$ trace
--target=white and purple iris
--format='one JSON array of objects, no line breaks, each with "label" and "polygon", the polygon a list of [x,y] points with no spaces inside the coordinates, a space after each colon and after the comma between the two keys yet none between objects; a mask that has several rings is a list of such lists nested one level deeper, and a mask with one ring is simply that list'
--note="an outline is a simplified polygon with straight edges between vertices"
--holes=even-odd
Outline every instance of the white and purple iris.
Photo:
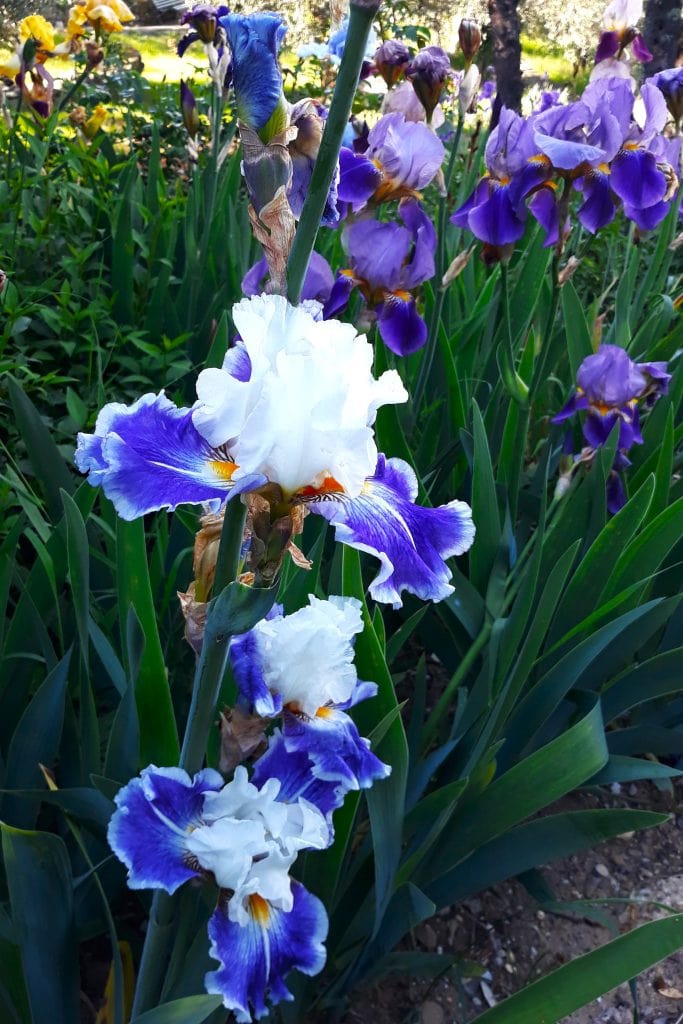
[{"label": "white and purple iris", "polygon": [[111,848],[128,869],[128,887],[162,889],[171,894],[189,879],[201,878],[217,885],[217,906],[208,923],[211,956],[220,962],[219,968],[205,976],[207,992],[219,994],[238,1022],[248,1022],[267,1013],[266,997],[273,1003],[292,998],[284,982],[292,968],[313,976],[324,966],[328,916],[321,902],[288,874],[300,850],[325,848],[332,839],[326,818],[314,805],[299,797],[283,797],[279,781],[271,777],[258,786],[248,781],[246,769],[239,766],[229,784],[213,769],[204,769],[192,779],[181,769],[149,767],[119,792],[107,835]]},{"label": "white and purple iris", "polygon": [[352,290],[357,287],[370,307],[377,310],[379,333],[386,345],[399,356],[410,355],[427,342],[427,326],[417,311],[413,290],[435,274],[436,233],[430,219],[415,200],[401,200],[399,211],[404,226],[367,219],[355,221],[344,231],[343,240],[349,256],[350,268],[340,273],[325,307],[325,316],[334,316],[346,307]]},{"label": "white and purple iris", "polygon": [[353,639],[363,628],[359,600],[333,596],[326,602],[310,595],[309,605],[286,617],[278,606],[249,632],[233,639],[229,656],[242,702],[254,713],[265,718],[282,718],[282,731],[273,733],[267,753],[254,765],[254,778],[257,782],[273,776],[279,779],[283,799],[305,798],[327,816],[342,804],[347,791],[369,788],[376,780],[386,777],[391,769],[372,753],[369,741],[361,736],[346,710],[378,692],[376,683],[359,681],[354,663]]},{"label": "white and purple iris", "polygon": [[382,565],[369,590],[374,599],[400,606],[402,589],[426,600],[441,600],[452,592],[446,559],[467,550],[475,539],[470,507],[458,500],[437,508],[416,507],[417,481],[408,463],[378,453],[372,428],[380,406],[408,399],[396,370],[383,373],[379,379],[372,377],[373,346],[350,325],[334,320],[321,321],[319,304],[293,308],[281,296],[265,295],[240,301],[233,309],[233,318],[241,339],[228,351],[222,368],[202,370],[197,380],[197,400],[191,408],[178,408],[162,393],[145,395],[132,405],[109,404],[99,413],[94,434],[79,434],[75,460],[94,486],[101,486],[122,518],[132,520],[158,508],[174,509],[178,504],[211,502],[214,510],[236,495],[276,484],[285,503],[302,506],[335,524],[337,540],[375,555]]},{"label": "white and purple iris", "polygon": [[661,395],[666,394],[671,376],[667,371],[667,362],[637,363],[631,360],[625,350],[616,345],[601,345],[596,353],[585,358],[578,370],[576,391],[562,409],[553,419],[552,423],[562,423],[579,411],[587,412],[583,424],[583,435],[591,449],[596,449],[604,445],[617,423],[619,432],[616,456],[612,475],[608,483],[608,508],[614,513],[625,504],[626,496],[620,472],[630,465],[627,455],[633,444],[643,444],[643,438],[640,429],[639,405],[651,406]]}]

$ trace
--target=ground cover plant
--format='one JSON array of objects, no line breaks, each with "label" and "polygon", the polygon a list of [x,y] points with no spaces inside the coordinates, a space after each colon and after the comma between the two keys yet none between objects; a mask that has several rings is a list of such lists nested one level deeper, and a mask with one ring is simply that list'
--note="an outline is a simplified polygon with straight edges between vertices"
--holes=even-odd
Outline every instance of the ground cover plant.
[{"label": "ground cover plant", "polygon": [[[663,813],[607,807],[546,813],[566,793],[636,780],[671,789],[683,756],[682,456],[681,69],[643,78],[648,53],[632,3],[608,7],[589,77],[572,91],[535,84],[519,113],[496,103],[496,82],[482,75],[480,25],[464,19],[455,58],[369,0],[332,5],[328,38],[287,53],[282,16],[195,5],[177,37],[180,83],[145,79],[125,42],[126,4],[76,3],[61,34],[38,13],[22,20],[4,62],[0,244],[4,421],[0,585],[2,605],[0,1012],[7,1021],[189,1022],[341,1020],[355,987],[394,972],[461,978],[477,966],[443,952],[412,952],[400,943],[421,922],[502,880],[519,877],[537,899],[567,913],[538,873],[545,863],[665,822]],[[671,912],[554,971],[477,1017],[483,1023],[558,1020],[683,947],[683,914]]]}]

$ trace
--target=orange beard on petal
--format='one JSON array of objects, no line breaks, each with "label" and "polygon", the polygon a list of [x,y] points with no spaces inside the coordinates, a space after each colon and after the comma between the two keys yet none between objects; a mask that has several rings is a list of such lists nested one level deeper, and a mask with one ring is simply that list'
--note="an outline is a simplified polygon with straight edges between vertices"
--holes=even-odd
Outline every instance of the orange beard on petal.
[{"label": "orange beard on petal", "polygon": [[327,497],[336,494],[341,494],[345,493],[342,485],[333,476],[328,476],[323,479],[322,483],[319,487],[307,486],[301,489],[293,496],[293,500],[308,501],[319,499],[323,500]]},{"label": "orange beard on petal", "polygon": [[209,464],[214,473],[220,478],[226,480],[231,480],[234,474],[239,467],[236,463],[225,460],[211,460]]},{"label": "orange beard on petal", "polygon": [[248,896],[250,913],[253,919],[262,927],[268,927],[270,920],[270,908],[268,902],[257,893]]}]

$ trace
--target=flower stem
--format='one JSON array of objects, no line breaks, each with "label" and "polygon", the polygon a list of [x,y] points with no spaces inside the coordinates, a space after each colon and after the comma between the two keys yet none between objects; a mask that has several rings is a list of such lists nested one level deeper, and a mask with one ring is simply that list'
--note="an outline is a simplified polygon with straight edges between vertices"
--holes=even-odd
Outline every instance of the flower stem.
[{"label": "flower stem", "polygon": [[438,244],[435,277],[435,300],[430,321],[428,339],[417,380],[413,398],[413,408],[419,410],[423,393],[431,373],[435,351],[438,343],[438,334],[445,298],[445,290],[441,284],[446,268],[446,251],[447,205],[463,127],[463,116],[459,111],[454,140],[444,180],[445,195],[440,196],[438,203],[437,226]]},{"label": "flower stem", "polygon": [[[200,770],[204,761],[206,746],[227,661],[230,636],[211,645],[205,644],[195,673],[192,697],[178,766],[192,775]],[[175,898],[164,891],[157,891],[153,898],[131,1015],[131,1019],[155,1005],[166,969],[169,942],[174,932]],[[214,598],[238,575],[246,508],[237,497],[227,503],[215,573]]]},{"label": "flower stem", "polygon": [[313,170],[309,190],[304,205],[288,263],[288,299],[294,305],[298,304],[306,273],[337,164],[342,138],[348,122],[361,70],[369,34],[378,5],[351,1],[348,32],[334,92],[319,151]]}]

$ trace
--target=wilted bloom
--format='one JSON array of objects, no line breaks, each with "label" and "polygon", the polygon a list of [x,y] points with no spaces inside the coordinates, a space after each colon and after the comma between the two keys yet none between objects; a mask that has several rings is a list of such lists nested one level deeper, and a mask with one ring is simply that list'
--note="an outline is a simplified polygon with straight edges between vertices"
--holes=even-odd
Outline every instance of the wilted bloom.
[{"label": "wilted bloom", "polygon": [[651,77],[651,81],[660,91],[664,97],[670,113],[677,125],[683,116],[683,67],[674,67],[660,72]]},{"label": "wilted bloom", "polygon": [[186,881],[197,877],[216,886],[217,906],[208,923],[210,954],[221,966],[204,977],[207,991],[221,995],[225,1007],[233,1011],[240,1023],[264,1016],[267,995],[273,1005],[290,997],[284,981],[292,968],[315,975],[325,963],[324,939],[327,933],[327,916],[321,902],[288,874],[300,850],[325,848],[332,838],[325,816],[311,803],[299,797],[282,799],[280,781],[271,777],[258,786],[248,781],[245,767],[236,767],[233,779],[226,784],[216,771],[206,768],[191,779],[182,769],[149,767],[116,794],[117,809],[109,823],[108,842],[119,859],[128,867],[128,887],[162,889],[172,894]]},{"label": "wilted bloom", "polygon": [[347,149],[340,151],[340,177],[338,196],[340,201],[349,203],[354,212],[368,205],[408,197],[420,198],[420,191],[434,179],[443,162],[444,146],[427,125],[407,121],[401,113],[394,113],[385,116],[369,131],[367,152],[358,155]]},{"label": "wilted bloom", "polygon": [[404,75],[411,61],[411,53],[408,47],[400,40],[390,39],[380,45],[374,55],[374,64],[390,90]]},{"label": "wilted bloom", "polygon": [[410,466],[398,459],[387,459],[376,450],[373,427],[378,407],[408,398],[396,371],[387,371],[377,380],[372,375],[373,347],[348,324],[314,319],[320,308],[291,307],[281,296],[266,295],[242,301],[233,308],[233,318],[241,340],[227,352],[222,369],[204,369],[197,380],[198,399],[192,408],[179,409],[162,393],[145,395],[130,407],[111,403],[100,412],[94,435],[79,434],[76,462],[94,486],[101,485],[123,519],[135,519],[154,509],[173,508],[182,503],[220,503],[244,492],[256,492],[281,506],[302,507],[334,523],[338,540],[376,554],[382,566],[369,591],[374,598],[401,606],[400,590],[407,589],[424,599],[440,600],[452,591],[445,559],[468,549],[475,535],[469,507],[458,501],[433,510],[416,507],[417,482]]},{"label": "wilted bloom", "polygon": [[652,405],[659,396],[667,392],[670,379],[666,362],[634,363],[622,347],[602,344],[596,353],[585,358],[577,372],[577,390],[564,407],[552,420],[556,423],[562,422],[581,409],[587,412],[583,427],[583,433],[588,443],[595,448],[605,443],[615,425],[619,424],[618,448],[627,451],[634,443],[643,444],[639,423],[639,404]]},{"label": "wilted bloom", "polygon": [[460,23],[458,31],[459,43],[467,65],[470,64],[480,49],[481,43],[481,31],[477,22],[472,19],[462,19]]},{"label": "wilted bloom", "polygon": [[[291,137],[288,146],[292,167],[291,181],[287,189],[289,204],[296,219],[300,218],[304,203],[310,187],[310,182],[322,139],[324,122],[327,112],[309,99],[302,99],[289,108],[289,133]],[[335,227],[340,219],[337,207],[337,192],[339,171],[334,174],[321,220],[322,226]]]},{"label": "wilted bloom", "polygon": [[326,315],[335,315],[343,309],[353,288],[358,287],[369,306],[377,311],[379,333],[386,345],[398,355],[408,355],[422,347],[427,339],[427,326],[418,313],[412,290],[435,274],[434,254],[436,247],[436,234],[431,221],[415,200],[403,200],[398,209],[405,226],[365,219],[352,223],[344,233],[344,243],[349,255],[350,269],[342,271],[325,310]]},{"label": "wilted bloom", "polygon": [[428,123],[430,124],[433,112],[440,100],[446,83],[452,72],[450,58],[444,50],[437,46],[428,46],[418,51],[411,63],[406,74],[411,81],[417,95],[425,108]]},{"label": "wilted bloom", "polygon": [[[325,304],[329,298],[334,284],[334,275],[327,260],[314,250],[311,257],[304,280],[301,296],[302,301],[313,300]],[[259,295],[264,292],[268,274],[268,265],[266,260],[264,256],[247,271],[241,283],[241,292],[248,297]]]},{"label": "wilted bloom", "polygon": [[[323,601],[311,595],[309,605],[286,617],[278,606],[249,632],[233,639],[229,656],[242,701],[257,714],[267,718],[282,717],[282,733],[263,758],[254,766],[255,780],[275,776],[283,782],[283,800],[290,796],[295,774],[299,776],[295,791],[327,815],[342,804],[347,791],[370,787],[376,780],[386,777],[391,770],[372,753],[369,741],[361,736],[345,710],[377,693],[377,684],[359,681],[354,663],[353,641],[363,628],[359,600],[333,596]],[[329,785],[320,788],[316,781],[322,779]]]},{"label": "wilted bloom", "polygon": [[461,117],[468,112],[474,107],[476,108],[475,99],[478,95],[481,78],[481,73],[478,66],[472,63],[461,79],[459,84],[458,97],[458,106]]}]

